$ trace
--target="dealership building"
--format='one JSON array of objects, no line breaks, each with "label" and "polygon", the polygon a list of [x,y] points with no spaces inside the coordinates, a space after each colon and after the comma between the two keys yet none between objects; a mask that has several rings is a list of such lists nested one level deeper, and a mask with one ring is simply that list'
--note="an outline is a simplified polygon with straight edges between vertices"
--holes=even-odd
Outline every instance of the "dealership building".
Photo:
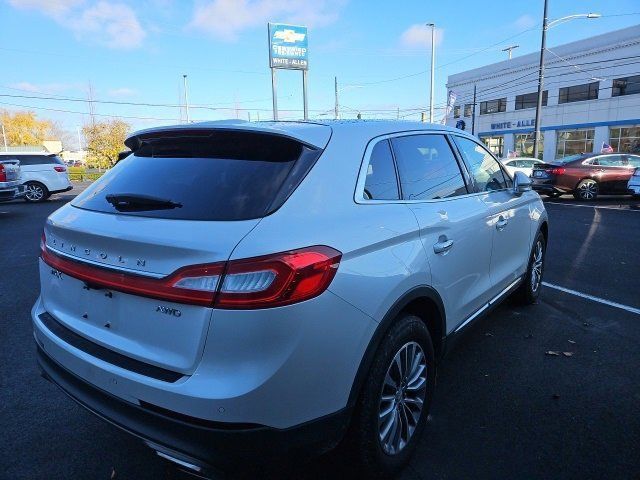
[{"label": "dealership building", "polygon": [[[545,77],[539,150],[547,161],[581,152],[601,152],[603,144],[610,145],[615,151],[640,153],[640,25],[547,49],[545,56]],[[525,55],[449,76],[447,86],[449,91],[455,93],[455,103],[446,123],[476,134],[497,156],[532,156],[538,79],[539,52]],[[553,41],[554,29],[547,34]]]}]

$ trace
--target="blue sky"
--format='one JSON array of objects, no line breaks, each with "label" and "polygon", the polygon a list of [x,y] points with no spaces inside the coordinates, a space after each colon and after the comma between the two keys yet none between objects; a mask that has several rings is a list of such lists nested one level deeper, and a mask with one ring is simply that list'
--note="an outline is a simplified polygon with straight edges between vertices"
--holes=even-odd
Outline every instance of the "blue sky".
[{"label": "blue sky", "polygon": [[[437,42],[436,105],[445,103],[447,75],[504,59],[507,54],[499,50],[510,44],[519,44],[515,57],[539,49],[542,1],[460,1],[300,0],[117,0],[0,0],[0,55],[2,62],[0,94],[86,99],[91,84],[94,100],[160,104],[181,104],[182,74],[188,74],[190,103],[217,107],[221,110],[192,108],[191,119],[248,118],[268,119],[271,114],[271,90],[267,56],[266,25],[269,20],[309,25],[309,106],[312,117],[333,114],[333,76],[338,76],[343,113],[352,117],[361,110],[365,117],[390,116],[399,107],[403,116],[428,105],[429,32],[422,24],[432,21],[438,26]],[[640,5],[637,0],[597,1],[550,0],[551,19],[575,13],[598,12],[604,16],[597,20],[575,20],[549,31],[548,44],[552,46],[640,23]],[[87,103],[1,96],[0,108],[21,109],[7,104],[28,106],[41,116],[58,121],[70,131],[87,121]],[[124,118],[135,128],[178,122],[181,108],[95,103],[95,114],[143,118]],[[279,72],[279,104],[282,118],[302,117],[301,74],[292,70]],[[77,113],[54,112],[43,108],[72,111]],[[485,49],[510,37],[504,44]]]}]

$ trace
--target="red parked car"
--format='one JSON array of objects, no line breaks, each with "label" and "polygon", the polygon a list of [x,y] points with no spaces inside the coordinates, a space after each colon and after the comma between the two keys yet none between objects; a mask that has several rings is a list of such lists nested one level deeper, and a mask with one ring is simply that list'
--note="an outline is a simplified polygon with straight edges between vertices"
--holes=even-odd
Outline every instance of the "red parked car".
[{"label": "red parked car", "polygon": [[640,167],[640,155],[632,154],[597,154],[593,153],[568,156],[549,163],[535,164],[531,176],[534,190],[541,194],[545,194],[554,198],[563,194],[572,193],[576,199],[585,200],[593,200],[600,194],[628,194],[627,184],[636,167]]}]

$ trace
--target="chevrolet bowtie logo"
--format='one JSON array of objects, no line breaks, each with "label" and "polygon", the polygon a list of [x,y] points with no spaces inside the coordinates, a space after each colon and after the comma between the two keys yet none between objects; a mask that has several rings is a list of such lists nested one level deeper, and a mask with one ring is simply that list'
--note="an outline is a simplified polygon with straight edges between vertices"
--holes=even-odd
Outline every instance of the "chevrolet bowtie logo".
[{"label": "chevrolet bowtie logo", "polygon": [[302,33],[297,33],[293,30],[287,29],[279,30],[274,33],[274,38],[277,39],[282,40],[286,43],[294,43],[300,41],[304,41],[306,34]]}]

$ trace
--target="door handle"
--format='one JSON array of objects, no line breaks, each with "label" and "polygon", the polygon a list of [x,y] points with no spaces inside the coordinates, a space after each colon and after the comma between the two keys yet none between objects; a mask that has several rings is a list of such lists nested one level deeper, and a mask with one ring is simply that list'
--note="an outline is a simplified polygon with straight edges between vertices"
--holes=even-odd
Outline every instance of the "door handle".
[{"label": "door handle", "polygon": [[496,223],[496,229],[500,231],[501,231],[507,226],[508,222],[507,218],[506,220],[502,215],[500,215],[498,220]]},{"label": "door handle", "polygon": [[441,236],[438,242],[433,245],[434,252],[437,254],[448,252],[452,247],[454,243],[453,240],[448,240],[445,236]]}]

